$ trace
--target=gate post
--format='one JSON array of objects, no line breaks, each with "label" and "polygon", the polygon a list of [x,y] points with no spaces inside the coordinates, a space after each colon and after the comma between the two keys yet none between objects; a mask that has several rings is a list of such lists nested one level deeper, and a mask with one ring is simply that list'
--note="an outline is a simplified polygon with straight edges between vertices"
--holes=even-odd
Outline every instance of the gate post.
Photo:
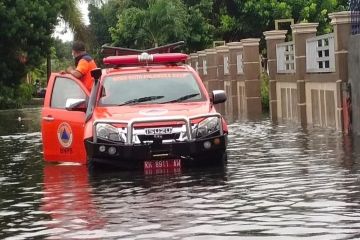
[{"label": "gate post", "polygon": [[349,104],[350,96],[350,92],[348,92],[347,81],[348,83],[348,54],[349,40],[351,33],[351,17],[350,12],[347,11],[343,12],[338,12],[329,14],[330,19],[334,29],[335,39],[335,63],[336,71],[338,78],[336,85],[337,96],[337,109],[338,119],[341,119],[342,121],[341,129],[347,134],[349,133],[351,124]]},{"label": "gate post", "polygon": [[255,38],[251,38],[247,39],[240,40],[243,46],[243,68],[245,79],[245,90],[246,102],[247,116],[249,119],[258,118],[262,115],[261,95],[260,68],[259,43],[261,39]]},{"label": "gate post", "polygon": [[[230,76],[229,67],[229,50],[228,46],[222,45],[224,46],[220,46],[216,47],[217,55],[218,75],[218,80],[219,82],[218,89],[223,90],[227,92],[228,89],[224,87],[228,82]],[[225,115],[227,112],[226,106],[226,102],[221,104],[217,105],[217,110],[221,113]]]},{"label": "gate post", "polygon": [[285,41],[287,30],[272,30],[274,31],[270,31],[264,32],[264,34],[266,42],[267,52],[268,63],[269,85],[269,98],[270,104],[269,102],[270,110],[270,116],[273,121],[276,122],[278,121],[277,110],[277,106],[278,102],[277,99],[276,84],[277,64],[277,60],[276,45]]},{"label": "gate post", "polygon": [[242,62],[243,48],[242,43],[240,42],[231,42],[226,45],[229,47],[229,66],[231,82],[231,95],[227,96],[229,97],[227,98],[231,100],[231,107],[233,112],[232,117],[235,118],[239,118],[240,112],[240,106],[244,100],[240,98],[240,94],[238,93],[239,85],[241,80],[241,76],[243,72]]},{"label": "gate post", "polygon": [[204,78],[203,69],[203,61],[205,56],[205,52],[203,51],[199,51],[197,52],[198,54],[198,73],[203,82],[204,82],[203,76]]},{"label": "gate post", "polygon": [[208,81],[206,86],[209,93],[210,94],[213,92],[211,91],[218,89],[217,68],[217,54],[215,49],[207,49],[205,50],[206,56],[207,69]]},{"label": "gate post", "polygon": [[191,52],[190,57],[188,60],[189,64],[192,68],[196,70],[196,63],[198,59],[198,57],[196,53],[192,53]]},{"label": "gate post", "polygon": [[300,124],[304,127],[307,126],[306,100],[305,76],[306,74],[306,39],[311,38],[316,36],[317,29],[318,23],[301,23],[292,25],[291,26],[293,33],[294,46],[295,56],[295,77],[297,84],[297,93],[298,115]]}]

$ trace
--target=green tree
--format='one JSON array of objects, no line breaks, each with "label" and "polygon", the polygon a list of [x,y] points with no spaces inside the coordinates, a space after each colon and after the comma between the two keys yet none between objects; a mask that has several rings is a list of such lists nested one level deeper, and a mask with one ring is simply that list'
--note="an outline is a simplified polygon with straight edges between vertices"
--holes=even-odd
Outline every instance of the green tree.
[{"label": "green tree", "polygon": [[111,35],[109,29],[116,26],[118,20],[117,16],[119,16],[124,10],[132,7],[140,9],[144,9],[148,6],[147,1],[141,0],[109,0],[102,4],[90,4],[89,7],[90,32],[93,37],[92,48],[98,48],[106,43],[111,43],[112,41]]},{"label": "green tree", "polygon": [[96,46],[111,42],[117,46],[142,48],[165,43],[180,40],[186,40],[186,50],[191,51],[199,50],[210,46],[213,40],[237,41],[244,38],[253,37],[261,37],[263,32],[274,29],[274,23],[275,19],[292,18],[298,23],[304,21],[319,22],[320,33],[325,33],[331,30],[328,17],[328,13],[336,11],[346,10],[348,6],[348,0],[228,0],[179,0],[173,1],[151,0],[109,0],[102,5],[90,8],[90,27],[94,36],[96,36]]},{"label": "green tree", "polygon": [[[80,14],[76,4],[81,0],[30,0],[1,0],[0,4],[0,77],[1,107],[5,107],[7,101],[11,106],[22,96],[21,91],[24,87],[19,88],[20,83],[27,73],[32,71],[36,72],[36,68],[41,66],[44,62],[46,56],[49,56],[51,47],[53,44],[52,34],[59,18],[65,20],[73,30],[80,33],[84,29]],[[95,3],[100,1],[87,1]]]},{"label": "green tree", "polygon": [[186,28],[187,13],[184,5],[181,0],[168,1],[166,0],[150,0],[148,3],[148,7],[144,9],[135,7],[131,7],[122,11],[122,12],[118,17],[118,21],[115,27],[111,27],[110,30],[113,42],[118,45],[121,44],[130,47],[144,48],[157,46],[171,42],[182,40],[185,38],[187,33]]},{"label": "green tree", "polygon": [[274,22],[276,19],[293,18],[296,23],[307,21],[308,22],[319,22],[319,30],[321,34],[330,31],[328,14],[335,11],[340,11],[348,9],[348,5],[347,0],[261,0],[227,0],[223,2],[219,0],[218,1],[219,9],[219,20],[216,26],[219,31],[217,31],[217,37],[222,36],[228,41],[250,37],[260,37],[264,31],[270,30],[274,29]]},{"label": "green tree", "polygon": [[103,4],[103,0],[59,0],[60,5],[61,3],[60,10],[58,13],[58,17],[64,21],[74,33],[75,34],[75,38],[78,39],[85,41],[87,40],[89,36],[89,32],[87,28],[84,23],[83,19],[82,14],[79,8],[79,4],[82,2],[88,3],[94,5],[99,5]]},{"label": "green tree", "polygon": [[212,0],[201,0],[200,3],[195,3],[191,5],[188,5],[188,19],[186,24],[188,32],[186,40],[186,47],[188,52],[193,52],[199,50],[204,49],[212,45],[214,38],[215,27],[211,24],[211,20],[207,18],[211,13],[213,2]]},{"label": "green tree", "polygon": [[60,10],[61,4],[55,0],[34,0],[30,2],[23,0],[5,0],[0,3],[0,27],[1,31],[0,38],[0,83],[10,87],[15,87],[19,84],[21,79],[25,76],[26,72],[39,65],[48,52],[51,42],[51,35],[57,22],[58,11]]}]

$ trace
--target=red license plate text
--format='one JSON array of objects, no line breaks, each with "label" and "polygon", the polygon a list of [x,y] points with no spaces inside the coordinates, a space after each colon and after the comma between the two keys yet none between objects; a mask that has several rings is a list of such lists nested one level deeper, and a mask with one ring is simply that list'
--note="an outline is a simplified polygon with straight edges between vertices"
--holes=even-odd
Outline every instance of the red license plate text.
[{"label": "red license plate text", "polygon": [[171,159],[169,160],[157,160],[145,161],[144,164],[144,168],[145,170],[156,169],[168,169],[181,168],[181,160],[179,159]]}]

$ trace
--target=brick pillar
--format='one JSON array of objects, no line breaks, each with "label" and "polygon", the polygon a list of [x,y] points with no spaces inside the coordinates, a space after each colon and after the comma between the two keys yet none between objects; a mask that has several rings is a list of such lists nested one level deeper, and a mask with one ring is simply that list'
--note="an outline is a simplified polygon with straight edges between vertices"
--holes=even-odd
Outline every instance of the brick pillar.
[{"label": "brick pillar", "polygon": [[298,111],[298,115],[299,119],[298,120],[304,128],[307,124],[306,101],[305,79],[306,71],[306,39],[311,38],[316,36],[317,29],[318,23],[302,23],[298,24],[291,25],[293,33],[294,46],[295,58],[295,67],[296,71],[295,74],[295,78],[297,82],[297,91]]},{"label": "brick pillar", "polygon": [[194,70],[198,72],[198,55],[197,53],[193,53],[189,56],[191,56],[191,66],[192,66]]},{"label": "brick pillar", "polygon": [[338,74],[337,87],[337,109],[338,119],[341,119],[341,123],[340,127],[344,130],[345,133],[349,133],[350,127],[350,119],[349,110],[347,104],[347,98],[350,97],[347,91],[346,83],[348,82],[348,44],[351,33],[351,16],[350,12],[347,11],[343,12],[339,12],[328,14],[332,21],[330,22],[333,26],[335,38],[335,59],[336,73]]},{"label": "brick pillar", "polygon": [[196,53],[192,53],[191,52],[190,57],[188,60],[189,63],[188,64],[193,68],[196,70],[196,63],[198,60],[198,55]]},{"label": "brick pillar", "polygon": [[217,66],[217,53],[215,49],[206,49],[205,51],[206,55],[207,69],[207,80],[208,78],[207,86],[206,86],[209,93],[210,93],[214,90],[218,89]]},{"label": "brick pillar", "polygon": [[[225,85],[225,81],[228,81],[230,77],[229,67],[228,63],[230,62],[226,61],[226,58],[228,61],[229,57],[229,50],[227,46],[218,46],[220,47],[216,47],[217,54],[218,74],[218,84],[219,82],[218,89],[221,90],[225,90],[226,92]],[[221,113],[225,115],[226,113],[225,108],[225,104],[228,104],[228,102],[226,103],[220,104],[217,106],[217,110]]]},{"label": "brick pillar", "polygon": [[226,77],[227,79],[227,77],[224,73],[224,57],[229,55],[228,54],[229,50],[227,46],[219,46],[215,48],[217,53],[217,57],[218,73],[218,78],[219,82],[218,89],[220,89],[224,90],[223,86],[225,85],[223,83]]},{"label": "brick pillar", "polygon": [[204,76],[203,73],[203,62],[205,55],[205,51],[199,51],[197,52],[198,54],[198,73],[201,78],[202,80]]},{"label": "brick pillar", "polygon": [[276,44],[283,43],[285,40],[287,31],[285,30],[273,30],[275,31],[270,31],[264,32],[265,40],[266,40],[267,52],[268,63],[269,81],[269,98],[270,104],[269,102],[270,110],[270,116],[273,121],[276,122],[278,121],[277,110],[277,106],[278,102],[277,100],[276,83],[277,65]]},{"label": "brick pillar", "polygon": [[227,96],[229,97],[227,98],[231,100],[232,113],[232,117],[238,117],[240,112],[240,108],[238,98],[238,83],[240,80],[240,74],[242,69],[238,69],[240,68],[242,63],[238,63],[238,60],[242,62],[242,57],[243,47],[241,42],[232,42],[227,44],[229,48],[229,69],[230,73],[231,89],[231,96]]},{"label": "brick pillar", "polygon": [[248,38],[250,39],[245,39],[241,40],[243,47],[243,68],[245,79],[245,89],[246,101],[247,117],[251,119],[260,117],[262,113],[261,97],[261,93],[260,70],[259,43],[260,39]]}]

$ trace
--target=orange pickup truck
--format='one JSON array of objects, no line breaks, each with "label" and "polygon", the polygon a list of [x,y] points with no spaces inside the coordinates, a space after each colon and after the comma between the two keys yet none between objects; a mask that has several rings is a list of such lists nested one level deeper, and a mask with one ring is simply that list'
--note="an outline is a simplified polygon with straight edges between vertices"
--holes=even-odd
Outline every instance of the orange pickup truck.
[{"label": "orange pickup truck", "polygon": [[138,168],[146,170],[178,168],[200,164],[205,165],[226,163],[226,152],[228,128],[223,118],[215,109],[214,105],[226,101],[225,91],[219,90],[208,93],[201,79],[194,69],[184,63],[189,56],[181,53],[164,53],[150,54],[145,52],[140,54],[117,56],[110,56],[103,59],[106,69],[93,69],[94,86],[90,92],[84,87],[80,81],[67,74],[52,73],[48,84],[42,114],[42,134],[44,158],[46,162],[73,162],[85,164],[92,168],[98,165],[109,165],[124,168]]}]

